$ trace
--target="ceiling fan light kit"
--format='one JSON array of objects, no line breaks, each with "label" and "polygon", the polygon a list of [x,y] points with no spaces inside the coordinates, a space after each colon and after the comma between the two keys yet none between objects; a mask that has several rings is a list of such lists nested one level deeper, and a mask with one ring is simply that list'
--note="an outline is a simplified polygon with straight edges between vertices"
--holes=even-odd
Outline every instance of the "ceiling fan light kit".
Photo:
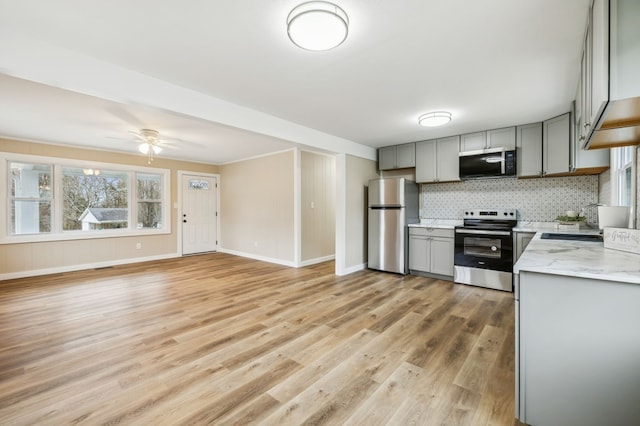
[{"label": "ceiling fan light kit", "polygon": [[332,49],[343,43],[348,35],[349,21],[347,14],[343,9],[333,3],[322,1],[308,1],[299,5],[292,9],[287,18],[287,32],[290,39],[295,45],[303,49],[313,51],[323,51]]},{"label": "ceiling fan light kit", "polygon": [[139,151],[144,154],[147,154],[152,150],[154,154],[159,154],[162,150],[162,148],[156,145],[151,144],[144,142],[146,143],[142,143],[139,147]]},{"label": "ceiling fan light kit", "polygon": [[440,126],[446,124],[450,122],[452,118],[452,113],[445,111],[435,111],[420,115],[418,118],[418,123],[423,126],[428,127],[433,127]]},{"label": "ceiling fan light kit", "polygon": [[160,143],[159,139],[159,132],[155,130],[149,129],[141,129],[139,133],[131,132],[134,134],[142,141],[138,148],[141,153],[148,156],[148,165],[154,160],[154,156],[160,153],[162,149],[158,144]]}]

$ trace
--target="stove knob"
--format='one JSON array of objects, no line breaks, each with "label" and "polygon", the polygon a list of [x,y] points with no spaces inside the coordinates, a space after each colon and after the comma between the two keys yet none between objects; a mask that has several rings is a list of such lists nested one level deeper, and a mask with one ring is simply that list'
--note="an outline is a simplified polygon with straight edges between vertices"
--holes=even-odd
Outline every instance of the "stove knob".
[{"label": "stove knob", "polygon": [[512,212],[510,212],[510,216],[514,216],[514,213]]},{"label": "stove knob", "polygon": [[509,214],[506,212],[504,212],[504,216],[507,216]]}]

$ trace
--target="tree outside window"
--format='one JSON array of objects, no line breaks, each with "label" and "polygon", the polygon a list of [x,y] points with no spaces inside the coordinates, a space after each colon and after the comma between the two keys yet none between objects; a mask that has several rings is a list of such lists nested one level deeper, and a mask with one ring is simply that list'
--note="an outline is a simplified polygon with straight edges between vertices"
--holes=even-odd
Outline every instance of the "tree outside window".
[{"label": "tree outside window", "polygon": [[150,228],[162,228],[162,201],[163,197],[162,190],[162,175],[157,174],[137,173],[137,220],[137,229]]},{"label": "tree outside window", "polygon": [[128,228],[128,176],[127,172],[76,168],[72,167],[62,167],[63,217],[62,229],[65,231],[82,230],[86,231],[93,230]]}]

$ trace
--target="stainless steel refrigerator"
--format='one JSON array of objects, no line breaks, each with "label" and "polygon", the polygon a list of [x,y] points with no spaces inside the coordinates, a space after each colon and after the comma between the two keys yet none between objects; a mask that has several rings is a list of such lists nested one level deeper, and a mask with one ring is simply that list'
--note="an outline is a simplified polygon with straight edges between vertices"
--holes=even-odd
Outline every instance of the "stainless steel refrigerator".
[{"label": "stainless steel refrigerator", "polygon": [[368,268],[373,269],[404,274],[408,274],[408,224],[419,222],[418,205],[418,185],[414,182],[401,178],[383,178],[370,180],[368,186]]}]

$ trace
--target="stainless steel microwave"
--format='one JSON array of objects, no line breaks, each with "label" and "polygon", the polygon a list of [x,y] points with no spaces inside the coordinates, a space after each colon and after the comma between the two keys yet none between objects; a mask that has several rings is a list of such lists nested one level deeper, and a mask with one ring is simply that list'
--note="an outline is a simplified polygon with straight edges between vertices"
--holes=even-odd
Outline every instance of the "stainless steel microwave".
[{"label": "stainless steel microwave", "polygon": [[459,153],[459,165],[460,177],[462,180],[467,179],[492,178],[503,177],[512,177],[516,175],[516,151],[503,148],[495,148],[475,151],[463,152]]}]

